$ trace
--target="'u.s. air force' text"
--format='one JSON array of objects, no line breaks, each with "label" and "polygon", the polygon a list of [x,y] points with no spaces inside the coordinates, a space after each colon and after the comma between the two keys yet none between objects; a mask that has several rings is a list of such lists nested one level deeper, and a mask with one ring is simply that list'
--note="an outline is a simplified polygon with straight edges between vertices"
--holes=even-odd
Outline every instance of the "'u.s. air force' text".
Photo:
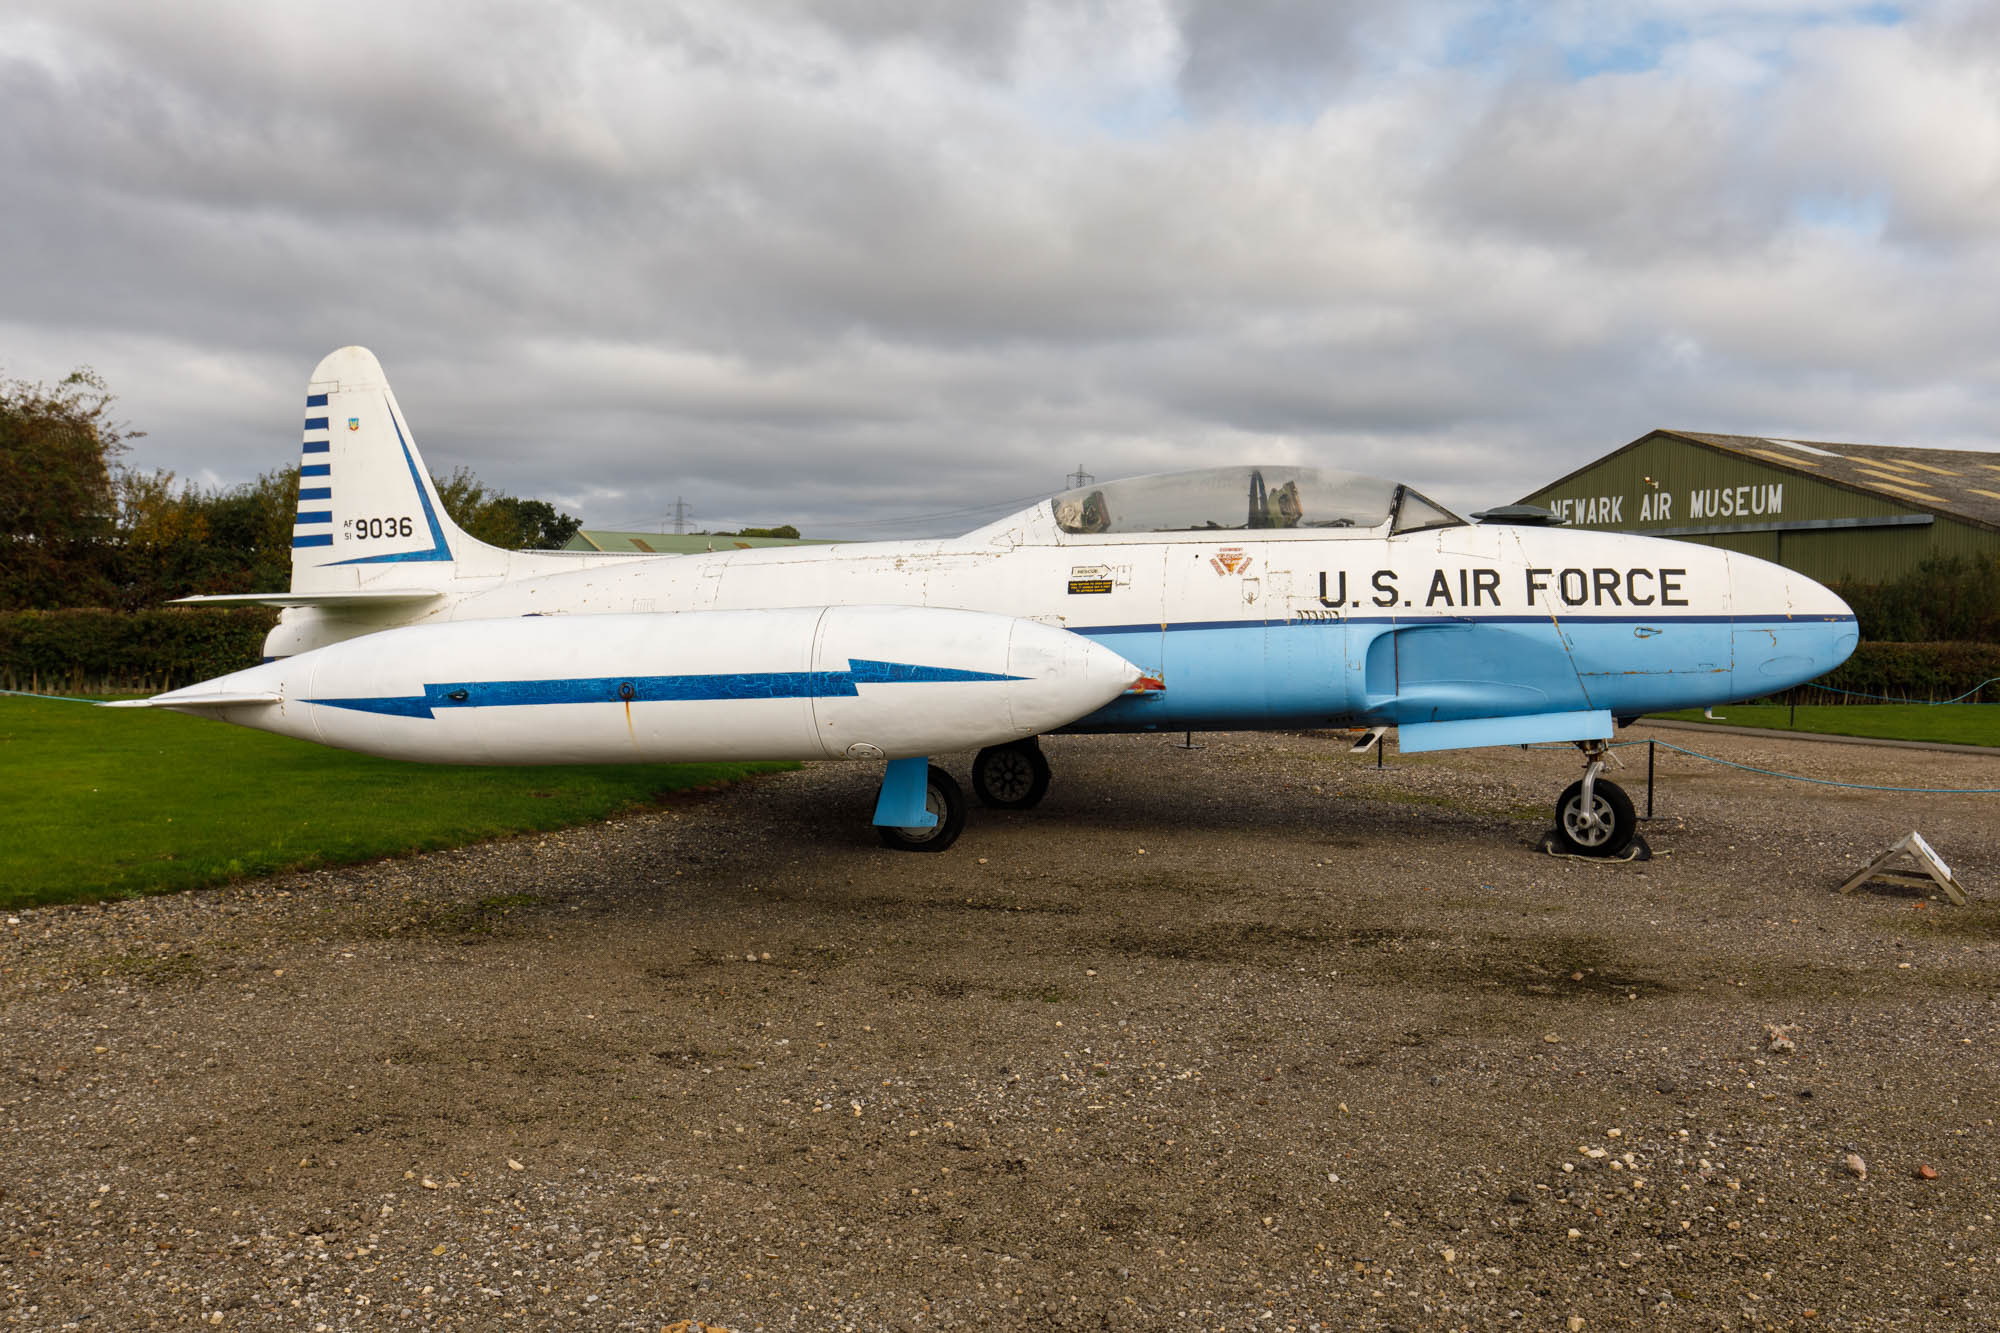
[{"label": "'u.s. air force' text", "polygon": [[[1521,569],[1523,605],[1529,609],[1546,608],[1685,607],[1690,604],[1683,585],[1688,571],[1683,568],[1531,568]],[[1377,569],[1364,582],[1357,574],[1351,598],[1347,571],[1319,573],[1318,602],[1326,608],[1361,607],[1504,607],[1501,570],[1490,568],[1433,569],[1425,586],[1421,575],[1406,589],[1397,570]]]}]

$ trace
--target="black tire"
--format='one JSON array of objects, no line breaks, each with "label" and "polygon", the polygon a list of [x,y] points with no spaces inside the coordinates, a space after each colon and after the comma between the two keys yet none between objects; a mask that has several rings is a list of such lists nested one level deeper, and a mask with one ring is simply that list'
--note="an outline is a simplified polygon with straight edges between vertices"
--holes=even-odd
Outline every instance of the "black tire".
[{"label": "black tire", "polygon": [[975,794],[983,805],[997,809],[1022,810],[1032,808],[1042,800],[1050,784],[1051,768],[1037,741],[1032,739],[980,749],[971,768]]},{"label": "black tire", "polygon": [[877,825],[878,835],[885,846],[895,850],[919,852],[941,852],[949,848],[958,838],[964,826],[967,810],[962,790],[952,777],[935,764],[928,768],[926,808],[938,817],[938,823],[930,828],[903,828]]},{"label": "black tire", "polygon": [[1572,854],[1604,858],[1620,856],[1629,848],[1636,833],[1637,818],[1632,801],[1618,784],[1600,779],[1593,786],[1593,804],[1601,822],[1586,830],[1581,824],[1583,783],[1580,779],[1564,790],[1556,805],[1556,836],[1559,844]]}]

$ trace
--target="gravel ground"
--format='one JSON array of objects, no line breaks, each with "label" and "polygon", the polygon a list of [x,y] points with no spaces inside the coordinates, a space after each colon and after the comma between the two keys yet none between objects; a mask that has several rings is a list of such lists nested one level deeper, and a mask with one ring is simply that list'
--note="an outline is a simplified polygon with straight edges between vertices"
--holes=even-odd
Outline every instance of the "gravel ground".
[{"label": "gravel ground", "polygon": [[[1031,814],[980,812],[944,856],[884,852],[865,825],[873,775],[829,764],[575,831],[155,900],[0,918],[5,1057],[0,1063],[0,1319],[31,1328],[656,1328],[682,1320],[757,1328],[1985,1328],[1996,1319],[2000,864],[1994,796],[1922,797],[1790,785],[1661,753],[1654,861],[1604,866],[1536,854],[1552,796],[1580,770],[1566,752],[1356,757],[1326,736],[1210,736],[1193,752],[1158,737],[1054,739],[1052,794]],[[1746,763],[1857,783],[2000,787],[2000,758],[1677,732],[1662,736]],[[1922,828],[1975,895],[1965,909],[1898,891],[1832,895],[1850,870],[1911,827]]]}]

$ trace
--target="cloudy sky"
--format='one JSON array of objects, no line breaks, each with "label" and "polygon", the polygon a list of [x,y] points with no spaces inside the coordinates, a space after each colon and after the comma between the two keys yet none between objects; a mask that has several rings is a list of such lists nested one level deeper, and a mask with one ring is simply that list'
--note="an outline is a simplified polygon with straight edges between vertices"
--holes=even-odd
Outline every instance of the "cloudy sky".
[{"label": "cloudy sky", "polygon": [[657,527],[678,494],[713,525],[791,522],[831,537],[961,531],[1054,488],[1080,463],[1099,478],[1222,462],[1305,461],[1397,476],[1465,509],[1508,500],[1655,426],[1953,447],[2000,445],[2000,8],[1983,0],[1898,5],[1739,0],[1370,3],[1366,0],[657,0],[414,5],[11,0],[0,15],[0,374],[50,380],[83,363],[106,374],[140,440],[131,462],[216,483],[293,461],[304,378],[323,353],[355,341],[380,355],[434,472],[465,465],[507,490],[554,499],[595,527]]}]

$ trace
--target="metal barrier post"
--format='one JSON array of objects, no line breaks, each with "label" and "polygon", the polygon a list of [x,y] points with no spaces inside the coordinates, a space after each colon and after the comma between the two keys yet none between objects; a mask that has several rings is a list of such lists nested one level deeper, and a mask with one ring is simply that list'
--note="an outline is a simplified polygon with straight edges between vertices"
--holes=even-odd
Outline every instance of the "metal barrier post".
[{"label": "metal barrier post", "polygon": [[1650,821],[1654,816],[1654,781],[1656,746],[1655,741],[1649,738],[1648,743],[1648,755],[1646,817]]}]

